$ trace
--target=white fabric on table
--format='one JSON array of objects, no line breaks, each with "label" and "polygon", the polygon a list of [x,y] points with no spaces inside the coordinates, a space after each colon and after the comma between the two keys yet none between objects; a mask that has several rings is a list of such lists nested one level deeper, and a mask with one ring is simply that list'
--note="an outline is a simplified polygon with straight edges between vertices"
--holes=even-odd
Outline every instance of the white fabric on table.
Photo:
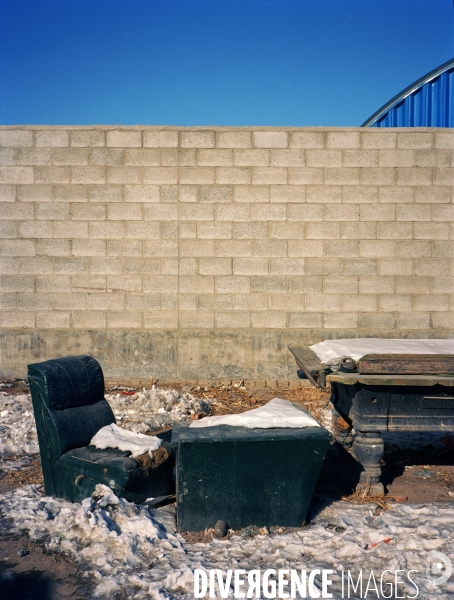
[{"label": "white fabric on table", "polygon": [[130,451],[133,457],[152,452],[161,446],[162,440],[154,436],[149,436],[139,433],[135,433],[119,427],[115,424],[111,424],[100,429],[91,440],[90,444],[100,449],[113,448],[117,448],[123,451]]},{"label": "white fabric on table", "polygon": [[330,360],[344,356],[348,356],[357,361],[366,354],[454,354],[454,339],[391,339],[369,338],[357,338],[355,339],[348,339],[326,340],[309,347],[316,355],[323,364]]},{"label": "white fabric on table", "polygon": [[198,421],[193,421],[190,426],[193,428],[202,428],[220,425],[225,425],[243,427],[250,429],[275,428],[295,428],[320,427],[319,423],[311,416],[295,407],[291,402],[279,398],[275,398],[263,406],[240,414],[206,417]]}]

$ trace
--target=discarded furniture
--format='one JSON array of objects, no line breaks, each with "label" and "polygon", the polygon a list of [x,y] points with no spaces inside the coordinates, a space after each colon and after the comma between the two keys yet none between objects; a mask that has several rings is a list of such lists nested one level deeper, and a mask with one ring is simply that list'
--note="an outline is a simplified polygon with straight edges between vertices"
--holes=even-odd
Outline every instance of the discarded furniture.
[{"label": "discarded furniture", "polygon": [[166,461],[154,468],[141,466],[126,452],[111,448],[101,450],[89,445],[90,440],[103,427],[115,422],[114,414],[104,397],[104,379],[101,367],[93,357],[83,355],[66,357],[29,365],[28,374],[39,443],[46,494],[76,502],[90,496],[98,482],[107,485],[119,496],[135,502],[142,502],[148,498],[175,493],[172,475],[174,464],[174,455],[170,444],[163,443],[169,453]]},{"label": "discarded furniture", "polygon": [[[334,437],[345,447],[353,446],[353,450],[363,469],[356,491],[369,495],[384,494],[380,462],[384,452],[384,446],[381,432],[386,431],[408,431],[452,433],[454,429],[454,354],[367,354],[357,361],[356,372],[342,372],[342,367],[333,374],[308,347],[289,348],[301,370],[300,376],[311,375],[320,388],[322,375],[331,386],[331,402],[333,406],[333,419]],[[354,441],[351,434],[354,427],[356,432]]]},{"label": "discarded furniture", "polygon": [[312,494],[327,451],[330,439],[329,433],[323,427],[256,429],[243,427],[220,425],[207,428],[190,428],[187,424],[177,423],[173,429],[172,442],[177,448],[177,527],[179,531],[201,531],[214,526],[218,520],[225,521],[230,528],[237,529],[253,525],[260,526],[301,526],[305,520]]}]

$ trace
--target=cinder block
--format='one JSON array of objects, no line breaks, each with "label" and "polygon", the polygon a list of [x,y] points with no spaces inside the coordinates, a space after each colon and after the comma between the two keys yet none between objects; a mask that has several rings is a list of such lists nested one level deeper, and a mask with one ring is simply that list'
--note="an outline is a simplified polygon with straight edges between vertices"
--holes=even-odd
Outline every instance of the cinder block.
[{"label": "cinder block", "polygon": [[105,132],[97,130],[83,130],[81,131],[71,131],[71,146],[76,147],[105,147]]},{"label": "cinder block", "polygon": [[194,294],[179,294],[179,310],[183,311],[192,310],[197,310],[197,294],[193,293]]},{"label": "cinder block", "polygon": [[340,204],[336,204],[320,206],[323,210],[323,220],[326,221],[337,221],[335,222],[344,221],[350,222],[359,221],[360,204],[350,204],[346,206],[342,203]]},{"label": "cinder block", "polygon": [[0,205],[0,220],[32,220],[34,216],[34,205],[30,203],[8,202],[2,202]]},{"label": "cinder block", "polygon": [[[413,187],[398,187],[394,186],[392,187],[382,186],[378,188],[379,192],[379,202],[384,203],[389,203],[393,204],[402,203],[413,203],[415,199],[415,191]],[[425,190],[429,189],[426,186]]]},{"label": "cinder block", "polygon": [[341,239],[377,239],[377,224],[374,222],[353,222],[351,223],[341,223]]},{"label": "cinder block", "polygon": [[159,276],[151,275],[153,276],[143,276],[143,292],[148,293],[150,292],[155,293],[178,293],[178,276],[163,275]]},{"label": "cinder block", "polygon": [[449,311],[449,295],[435,295],[433,294],[429,295],[425,295],[417,295],[412,298],[414,302],[413,307],[415,311],[432,312]]},{"label": "cinder block", "polygon": [[372,167],[362,167],[361,170],[361,181],[362,185],[370,185],[387,186],[396,184],[397,179],[396,170],[395,168],[381,167],[376,168]]},{"label": "cinder block", "polygon": [[[142,183],[142,171],[140,167],[106,167],[106,179],[107,183],[114,184],[138,184]],[[145,176],[143,181],[147,182]]]},{"label": "cinder block", "polygon": [[318,222],[323,221],[323,214],[324,212],[323,205],[311,204],[290,204],[288,207],[288,221],[316,221]]},{"label": "cinder block", "polygon": [[214,221],[214,204],[195,204],[189,203],[187,204],[183,204],[179,206],[179,217],[180,221]]},{"label": "cinder block", "polygon": [[295,292],[312,293],[322,293],[323,278],[320,276],[309,276],[288,276],[287,279],[288,292],[295,293]]},{"label": "cinder block", "polygon": [[245,240],[236,240],[220,240],[215,242],[216,255],[219,257],[250,257],[252,252],[251,247],[251,241]]},{"label": "cinder block", "polygon": [[199,149],[197,152],[197,162],[199,166],[233,166],[233,154],[232,150],[226,149]]},{"label": "cinder block", "polygon": [[[67,275],[80,274],[88,274],[88,260],[85,258],[76,258],[56,257],[54,260],[54,270],[55,274]],[[94,273],[93,268],[92,268],[91,272]],[[95,260],[101,260],[99,259],[93,259]]]},{"label": "cinder block", "polygon": [[359,291],[359,278],[354,276],[350,277],[344,276],[345,277],[333,276],[328,276],[323,278],[323,293],[350,294],[357,294]]},{"label": "cinder block", "polygon": [[266,149],[237,149],[233,151],[234,163],[235,166],[269,166],[270,162],[270,151]]},{"label": "cinder block", "polygon": [[36,219],[41,220],[47,220],[51,221],[62,220],[62,221],[70,219],[70,204],[66,203],[36,203]]},{"label": "cinder block", "polygon": [[[4,293],[9,292],[9,293],[22,292],[35,292],[35,278],[30,276],[7,274],[3,274],[0,279],[0,288]],[[9,260],[6,258],[2,258],[1,264]]]},{"label": "cinder block", "polygon": [[142,292],[142,277],[138,276],[119,276],[107,276],[107,293],[116,292]]},{"label": "cinder block", "polygon": [[200,275],[232,275],[232,260],[229,258],[200,258],[198,262],[198,271]]},{"label": "cinder block", "polygon": [[124,190],[124,198],[125,202],[160,202],[160,190],[159,186],[155,185],[125,185]]},{"label": "cinder block", "polygon": [[[415,150],[379,150],[379,162],[378,166],[383,167],[415,167]],[[374,166],[372,165],[362,165],[365,166]]]},{"label": "cinder block", "polygon": [[434,329],[438,329],[447,330],[451,332],[454,330],[454,314],[452,311],[444,313],[443,312],[432,314],[432,325]]},{"label": "cinder block", "polygon": [[252,256],[263,257],[287,257],[287,241],[275,240],[254,240],[252,243]]},{"label": "cinder block", "polygon": [[89,222],[89,237],[93,239],[120,239],[125,237],[125,223],[121,222]]},{"label": "cinder block", "polygon": [[[99,292],[106,291],[106,276],[92,276],[88,277],[83,275],[74,275],[70,277],[70,287],[71,291],[82,292]],[[66,290],[69,288],[67,286]]]},{"label": "cinder block", "polygon": [[438,131],[435,134],[435,142],[434,147],[437,149],[454,149],[454,141],[453,136],[451,131],[448,132]]},{"label": "cinder block", "polygon": [[349,203],[356,204],[377,203],[379,200],[378,192],[379,188],[376,186],[367,186],[363,185],[359,186],[354,185],[352,186],[342,186],[342,203]]},{"label": "cinder block", "polygon": [[442,276],[446,276],[450,275],[450,265],[451,261],[449,259],[433,258],[422,258],[420,259],[415,259],[415,275],[420,276],[429,276],[433,277]]},{"label": "cinder block", "polygon": [[193,167],[197,166],[197,149],[179,149],[179,167]]},{"label": "cinder block", "polygon": [[[15,166],[0,166],[0,184],[31,184],[34,182],[33,173],[33,167]],[[48,169],[52,167],[43,167]]]},{"label": "cinder block", "polygon": [[[0,185],[0,202],[15,202],[16,200],[16,187],[12,185]],[[19,190],[22,186],[18,186]]]},{"label": "cinder block", "polygon": [[[432,221],[443,221],[449,223],[454,222],[454,205],[452,204],[447,205],[446,203],[441,205],[432,205]],[[430,207],[424,207],[426,209]]]},{"label": "cinder block", "polygon": [[69,147],[69,131],[61,130],[45,130],[43,131],[35,131],[35,145],[38,147]]},{"label": "cinder block", "polygon": [[251,278],[246,276],[238,276],[217,276],[215,279],[215,289],[216,293],[251,293]]},{"label": "cinder block", "polygon": [[215,312],[215,327],[222,329],[232,329],[249,328],[251,323],[250,314],[251,313],[245,312],[233,311],[235,312]]},{"label": "cinder block", "polygon": [[106,205],[102,204],[95,204],[75,203],[70,205],[71,217],[76,220],[105,220],[106,216]]},{"label": "cinder block", "polygon": [[291,329],[297,328],[298,329],[307,329],[322,328],[322,313],[308,312],[297,312],[295,313],[289,313],[288,318],[288,327]]},{"label": "cinder block", "polygon": [[179,245],[180,247],[180,256],[185,257],[214,257],[214,241],[210,240],[181,240]]},{"label": "cinder block", "polygon": [[81,148],[61,148],[57,149],[54,149],[52,153],[53,159],[53,164],[58,166],[73,165],[88,165],[88,150]]},{"label": "cinder block", "polygon": [[257,258],[247,257],[245,258],[235,258],[233,262],[233,273],[236,275],[267,275],[269,272],[268,258]]},{"label": "cinder block", "polygon": [[395,207],[396,211],[396,217],[397,221],[431,221],[431,205],[402,204],[404,205],[398,205]]},{"label": "cinder block", "polygon": [[[341,263],[340,259],[324,258],[323,259],[310,257],[305,261],[306,267],[306,273],[309,275],[335,275],[333,274],[341,275]],[[350,274],[348,273],[342,273],[345,274]]]},{"label": "cinder block", "polygon": [[270,201],[274,203],[300,203],[305,202],[305,186],[295,185],[271,185],[270,188]]},{"label": "cinder block", "polygon": [[431,239],[436,240],[449,239],[450,234],[449,223],[430,222],[432,223],[413,223],[414,233],[414,239]]},{"label": "cinder block", "polygon": [[[336,313],[327,312],[323,314],[323,329],[356,329],[358,326],[359,315],[355,312],[346,312]],[[351,310],[353,307],[347,307]]]},{"label": "cinder block", "polygon": [[160,223],[153,223],[138,221],[133,222],[125,222],[125,239],[159,239],[161,236],[161,232]]},{"label": "cinder block", "polygon": [[203,275],[205,276],[196,275],[198,276],[180,276],[179,283],[179,289],[180,293],[192,293],[209,294],[213,294],[215,290],[215,278],[212,276]]},{"label": "cinder block", "polygon": [[424,167],[418,168],[414,168],[398,167],[397,170],[397,184],[406,186],[411,185],[432,185],[433,179],[433,173],[431,168]]},{"label": "cinder block", "polygon": [[379,295],[379,310],[384,312],[388,311],[389,312],[404,312],[412,310],[412,302],[413,296],[409,294],[407,295],[402,295],[391,294],[387,295]]},{"label": "cinder block", "polygon": [[221,167],[216,169],[216,184],[251,184],[251,168],[243,167]]},{"label": "cinder block", "polygon": [[72,240],[72,255],[75,256],[88,256],[86,257],[104,256],[106,255],[106,240]]},{"label": "cinder block", "polygon": [[0,309],[1,311],[8,310],[14,310],[17,308],[16,295],[15,293],[0,293]]},{"label": "cinder block", "polygon": [[432,257],[432,241],[425,241],[405,240],[403,241],[397,241],[397,256],[401,258],[417,258]]},{"label": "cinder block", "polygon": [[[176,221],[178,218],[178,206],[172,203],[161,204],[143,204],[143,217],[145,220],[160,221]],[[139,207],[142,205],[136,205],[131,204],[130,206]],[[141,215],[136,218],[141,218]],[[118,204],[119,208],[122,206]]]},{"label": "cinder block", "polygon": [[17,223],[13,221],[0,221],[0,238],[18,238],[18,232]]},{"label": "cinder block", "polygon": [[328,222],[326,223],[310,222],[306,224],[306,239],[340,239],[340,223],[334,223]]},{"label": "cinder block", "polygon": [[432,284],[432,293],[437,294],[445,294],[443,293],[454,294],[454,277],[438,277],[433,279]]},{"label": "cinder block", "polygon": [[233,186],[200,186],[198,190],[198,202],[233,202]]},{"label": "cinder block", "polygon": [[360,172],[359,168],[350,168],[345,167],[341,168],[324,168],[324,177],[325,185],[346,185],[359,184],[360,180]]},{"label": "cinder block", "polygon": [[444,167],[446,168],[435,168],[433,171],[434,178],[433,181],[434,185],[438,186],[439,185],[454,185],[454,168]]},{"label": "cinder block", "polygon": [[451,203],[452,186],[439,186],[429,187],[426,186],[422,187],[414,187],[415,197],[415,202],[424,204],[431,203],[435,203],[439,204],[446,203]]},{"label": "cinder block", "polygon": [[251,136],[251,132],[247,131],[218,131],[216,135],[217,135],[217,148],[250,148],[252,145]]},{"label": "cinder block", "polygon": [[127,166],[160,166],[160,153],[159,149],[126,149],[124,157],[124,164]]},{"label": "cinder block", "polygon": [[109,147],[142,147],[142,131],[123,131],[106,131],[106,146]]},{"label": "cinder block", "polygon": [[53,198],[55,202],[73,202],[71,203],[79,202],[84,203],[88,202],[88,188],[83,185],[57,185],[53,187]]},{"label": "cinder block", "polygon": [[179,188],[179,202],[197,202],[197,186],[181,185]]},{"label": "cinder block", "polygon": [[338,131],[327,131],[326,134],[326,148],[350,148],[354,149],[360,147],[360,132]]},{"label": "cinder block", "polygon": [[360,250],[359,241],[353,240],[337,240],[333,241],[324,241],[324,255],[328,257],[360,257]]},{"label": "cinder block", "polygon": [[216,131],[181,131],[180,136],[180,144],[181,148],[214,148],[216,144]]},{"label": "cinder block", "polygon": [[[94,202],[119,202],[123,201],[123,186],[95,186],[89,186],[89,201]],[[126,191],[129,186],[125,186]]]},{"label": "cinder block", "polygon": [[257,202],[268,202],[270,198],[270,190],[269,186],[235,186],[234,189],[235,202],[246,202],[250,203]]},{"label": "cinder block", "polygon": [[169,148],[165,148],[160,150],[160,158],[162,166],[179,166],[179,153],[178,149]]},{"label": "cinder block", "polygon": [[[449,240],[445,241],[433,241],[433,257],[447,257],[454,258],[454,244]],[[430,255],[425,255],[428,256]]]},{"label": "cinder block", "polygon": [[383,149],[396,148],[397,144],[397,133],[375,129],[370,130],[361,132],[361,144],[362,148],[367,149]]},{"label": "cinder block", "polygon": [[184,222],[179,224],[179,235],[180,239],[195,239],[197,236],[197,224],[192,222]]},{"label": "cinder block", "polygon": [[413,259],[407,259],[399,258],[393,259],[387,258],[379,260],[379,274],[382,275],[407,276],[413,274]]},{"label": "cinder block", "polygon": [[150,293],[146,294],[142,293],[129,293],[125,295],[126,303],[126,310],[134,310],[139,311],[146,310],[159,310],[161,303],[160,298],[160,294],[154,294]]},{"label": "cinder block", "polygon": [[95,148],[89,150],[89,164],[95,166],[123,166],[124,162],[124,156],[125,152],[123,149],[109,148]]},{"label": "cinder block", "polygon": [[36,242],[36,256],[69,256],[71,253],[71,244],[70,240],[42,240],[38,239]]},{"label": "cinder block", "polygon": [[270,274],[275,275],[303,275],[305,271],[304,259],[300,258],[270,258]]},{"label": "cinder block", "polygon": [[[52,165],[52,152],[50,149],[38,148],[30,148],[22,149],[24,148],[17,150],[17,161],[19,165],[29,165],[33,166],[38,165]],[[9,164],[4,162],[1,164]],[[10,164],[16,164],[15,162]]]},{"label": "cinder block", "polygon": [[121,310],[124,306],[124,293],[114,292],[107,293],[103,292],[96,292],[88,294],[89,307],[90,309],[99,310],[106,310],[110,311],[115,310]]},{"label": "cinder block", "polygon": [[408,313],[396,313],[396,328],[416,330],[421,329],[430,329],[430,313],[419,313],[412,312]]},{"label": "cinder block", "polygon": [[415,165],[418,167],[430,167],[447,168],[451,167],[452,152],[449,150],[415,150]]},{"label": "cinder block", "polygon": [[319,240],[315,241],[309,240],[288,240],[288,257],[323,257],[323,241]]},{"label": "cinder block", "polygon": [[365,240],[360,242],[360,256],[367,258],[392,258],[396,256],[396,242],[392,241],[380,240]]},{"label": "cinder block", "polygon": [[143,146],[153,148],[178,148],[178,131],[166,131],[143,131]]},{"label": "cinder block", "polygon": [[286,276],[273,276],[251,276],[251,292],[263,293],[267,292],[272,293],[286,292]]},{"label": "cinder block", "polygon": [[286,206],[283,204],[273,204],[267,203],[261,204],[252,204],[251,209],[252,221],[286,221]]},{"label": "cinder block", "polygon": [[178,184],[178,169],[175,167],[143,167],[143,179],[144,183],[159,185]]},{"label": "cinder block", "polygon": [[71,183],[100,184],[106,183],[105,167],[99,166],[88,166],[84,167],[71,167]]},{"label": "cinder block", "polygon": [[160,273],[160,262],[158,259],[144,258],[127,258],[125,261],[125,274],[133,274],[156,275]]},{"label": "cinder block", "polygon": [[218,204],[216,207],[216,221],[249,221],[251,217],[250,205],[246,204],[241,204],[234,203],[230,204]]},{"label": "cinder block", "polygon": [[[110,220],[128,221],[135,220],[143,220],[142,209],[143,205],[140,203],[122,203],[120,204],[114,203],[107,205],[107,219]],[[160,207],[163,205],[153,205],[152,203],[151,207]]]},{"label": "cinder block", "polygon": [[299,149],[272,149],[270,152],[270,165],[280,167],[305,167],[305,150]]},{"label": "cinder block", "polygon": [[146,312],[143,314],[144,324],[145,329],[163,329],[167,330],[172,329],[176,329],[178,326],[178,321],[179,313],[175,311],[155,311],[151,312]]},{"label": "cinder block", "polygon": [[393,294],[394,292],[394,277],[387,276],[389,277],[380,276],[376,277],[361,276],[359,279],[359,292],[367,294],[369,293],[378,294],[376,293]]},{"label": "cinder block", "polygon": [[332,185],[332,186],[311,185],[306,187],[306,203],[331,203],[340,203],[342,198],[342,190],[341,186]]},{"label": "cinder block", "polygon": [[34,240],[10,239],[4,239],[0,241],[0,254],[3,256],[10,256],[14,257],[25,256],[35,256],[35,244]]},{"label": "cinder block", "polygon": [[419,277],[414,276],[410,277],[400,277],[396,278],[395,283],[395,293],[400,294],[413,294],[430,293],[431,286],[430,288],[431,281],[430,277]]},{"label": "cinder block", "polygon": [[429,149],[433,147],[434,137],[434,133],[422,133],[413,131],[408,133],[398,133],[397,140],[397,147],[405,149]]},{"label": "cinder block", "polygon": [[1,316],[1,323],[3,328],[31,328],[35,327],[35,312],[15,311],[2,311]]},{"label": "cinder block", "polygon": [[305,224],[297,222],[292,223],[286,222],[279,222],[273,223],[273,221],[270,225],[270,230],[269,237],[271,238],[291,240],[294,239],[304,239]]},{"label": "cinder block", "polygon": [[289,167],[288,170],[288,184],[293,185],[297,185],[304,184],[311,185],[322,184],[324,176],[323,169],[322,167],[313,168],[297,167]]},{"label": "cinder block", "polygon": [[75,239],[78,238],[88,238],[88,223],[79,221],[58,221],[53,224],[54,226],[54,237],[57,238]]},{"label": "cinder block", "polygon": [[[88,293],[82,293],[72,292],[70,293],[57,293],[53,295],[53,308],[59,310],[84,310],[88,308]],[[50,306],[43,308],[52,308]]]},{"label": "cinder block", "polygon": [[377,237],[380,239],[395,239],[399,240],[408,239],[412,239],[413,235],[413,225],[410,223],[403,223],[399,222],[393,223],[386,222],[382,222],[377,224]]},{"label": "cinder block", "polygon": [[161,294],[161,310],[177,310],[178,306],[178,295],[179,294],[176,293],[172,294]]},{"label": "cinder block", "polygon": [[306,311],[339,311],[341,306],[341,296],[337,294],[311,294],[306,297]]},{"label": "cinder block", "polygon": [[176,257],[178,256],[178,242],[173,240],[145,240],[143,243],[143,252],[144,256]]},{"label": "cinder block", "polygon": [[[215,169],[212,167],[180,167],[180,184],[213,184],[215,181]],[[217,183],[231,183],[228,181],[217,181]]]},{"label": "cinder block", "polygon": [[386,329],[390,330],[394,328],[394,314],[381,314],[365,313],[359,315],[359,327],[366,329]]},{"label": "cinder block", "polygon": [[85,310],[83,311],[73,311],[71,314],[71,327],[78,329],[105,329],[107,321],[106,317],[106,313],[101,311],[89,311]]},{"label": "cinder block", "polygon": [[258,148],[288,148],[289,141],[287,132],[256,131],[252,133],[253,147]]},{"label": "cinder block", "polygon": [[396,220],[396,209],[394,205],[386,204],[368,204],[360,207],[360,220],[363,221],[391,221],[391,222]]},{"label": "cinder block", "polygon": [[0,130],[0,147],[33,147],[33,131],[15,130]]},{"label": "cinder block", "polygon": [[304,310],[305,304],[305,294],[292,294],[286,293],[284,294],[271,294],[269,297],[269,304],[270,310],[289,311],[297,311]]},{"label": "cinder block", "polygon": [[141,328],[143,324],[142,312],[123,311],[119,312],[110,312],[110,310],[107,314],[107,328]]},{"label": "cinder block", "polygon": [[261,239],[268,238],[268,222],[246,222],[242,223],[240,222],[238,223],[233,223],[233,237],[239,239]]},{"label": "cinder block", "polygon": [[290,132],[289,148],[324,148],[325,136],[324,132]]},{"label": "cinder block", "polygon": [[281,311],[268,311],[264,312],[251,312],[252,327],[257,328],[264,328],[268,329],[277,328],[285,328],[286,324],[287,316],[285,312]]},{"label": "cinder block", "polygon": [[249,292],[245,294],[235,294],[233,297],[233,304],[235,310],[268,310],[269,306],[269,295],[266,293],[261,294],[259,293],[250,294]]},{"label": "cinder block", "polygon": [[209,223],[199,223],[197,226],[197,234],[198,238],[205,239],[230,239],[232,236],[232,223],[207,222]]},{"label": "cinder block", "polygon": [[108,256],[116,256],[120,257],[127,256],[142,256],[142,250],[143,242],[140,240],[107,240],[107,252]]},{"label": "cinder block", "polygon": [[52,238],[52,222],[30,221],[23,221],[19,223],[19,237],[24,238]]},{"label": "cinder block", "polygon": [[280,167],[252,167],[252,182],[254,185],[273,184],[287,184],[287,169]]},{"label": "cinder block", "polygon": [[307,167],[342,167],[342,152],[338,150],[317,150],[306,150],[306,163]]},{"label": "cinder block", "polygon": [[182,328],[195,329],[210,329],[214,327],[214,312],[203,311],[193,311],[189,312],[179,312],[179,326]]},{"label": "cinder block", "polygon": [[[349,167],[379,167],[379,154],[377,150],[345,150],[343,153],[343,166],[348,168]],[[385,166],[391,166],[389,165],[382,165]]]},{"label": "cinder block", "polygon": [[364,259],[361,258],[357,259],[342,259],[342,275],[377,275],[377,260],[371,259]]}]

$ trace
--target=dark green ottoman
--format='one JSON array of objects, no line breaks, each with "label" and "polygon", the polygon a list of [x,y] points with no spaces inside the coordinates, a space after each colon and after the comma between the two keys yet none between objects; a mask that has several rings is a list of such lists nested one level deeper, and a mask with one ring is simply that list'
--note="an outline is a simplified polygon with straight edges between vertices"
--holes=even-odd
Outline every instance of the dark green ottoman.
[{"label": "dark green ottoman", "polygon": [[177,449],[177,527],[179,531],[199,531],[213,527],[218,520],[224,520],[230,528],[237,529],[253,525],[261,527],[270,526],[299,527],[304,523],[312,494],[324,460],[330,440],[330,434],[322,427],[311,427],[299,429],[252,429],[222,425],[204,428],[190,428],[188,424],[176,423],[173,428],[172,443]]}]

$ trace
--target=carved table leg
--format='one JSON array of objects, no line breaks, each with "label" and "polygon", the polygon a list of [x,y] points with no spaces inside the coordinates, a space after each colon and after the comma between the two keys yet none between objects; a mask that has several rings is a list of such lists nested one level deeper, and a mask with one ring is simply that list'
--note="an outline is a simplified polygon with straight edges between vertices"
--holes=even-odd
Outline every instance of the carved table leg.
[{"label": "carved table leg", "polygon": [[360,480],[355,491],[369,495],[380,495],[384,494],[384,487],[380,480],[382,471],[380,464],[381,459],[384,453],[384,443],[379,432],[364,432],[358,431],[353,443],[353,450],[358,460],[364,469],[361,473]]},{"label": "carved table leg", "polygon": [[346,420],[333,406],[332,410],[332,414],[333,434],[335,439],[339,443],[345,448],[351,448],[353,439],[351,432],[353,427],[351,422]]}]

